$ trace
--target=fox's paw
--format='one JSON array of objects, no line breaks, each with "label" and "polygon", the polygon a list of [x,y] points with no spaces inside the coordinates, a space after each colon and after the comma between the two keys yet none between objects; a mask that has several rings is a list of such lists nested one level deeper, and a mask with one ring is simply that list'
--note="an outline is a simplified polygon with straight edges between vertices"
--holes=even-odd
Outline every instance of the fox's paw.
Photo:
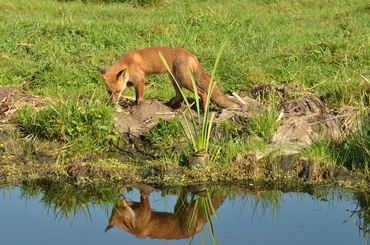
[{"label": "fox's paw", "polygon": [[173,98],[164,104],[167,106],[171,108],[172,109],[179,109],[177,108],[181,107],[181,103],[182,101],[177,99],[176,97]]}]

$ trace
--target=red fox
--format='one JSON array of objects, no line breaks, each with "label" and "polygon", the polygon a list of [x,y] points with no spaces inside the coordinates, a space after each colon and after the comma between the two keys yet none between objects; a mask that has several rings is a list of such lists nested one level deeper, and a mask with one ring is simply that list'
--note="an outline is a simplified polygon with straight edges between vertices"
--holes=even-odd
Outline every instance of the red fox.
[{"label": "red fox", "polygon": [[[203,230],[203,228],[210,218],[205,211],[201,210],[201,207],[193,202],[189,202],[185,197],[178,197],[175,207],[173,212],[161,212],[152,210],[150,203],[149,196],[140,194],[140,202],[128,201],[122,196],[117,200],[115,205],[113,208],[106,231],[115,226],[128,232],[140,238],[148,237],[158,239],[164,239],[168,240],[175,239],[182,239],[191,237]],[[210,200],[211,209],[209,215],[213,215],[215,211],[221,206],[226,196],[223,192],[218,194],[211,195]]]},{"label": "red fox", "polygon": [[[168,72],[160,57],[159,52],[163,55],[174,76],[180,87],[193,91],[193,88],[190,71],[192,72],[196,82],[198,94],[202,101],[204,107],[206,101],[208,88],[210,81],[210,76],[207,74],[195,55],[182,48],[164,47],[152,47],[130,52],[123,56],[107,71],[97,67],[98,71],[102,74],[107,91],[111,94],[112,103],[117,103],[123,90],[127,87],[135,86],[136,102],[138,105],[144,98],[144,93],[145,77],[152,74],[164,74]],[[220,88],[216,84],[211,96],[211,101],[223,108],[239,108],[240,105],[228,99],[222,92]],[[167,103],[170,107],[174,108],[179,106],[183,99],[179,89],[170,75],[170,79],[175,89],[176,95]]]}]

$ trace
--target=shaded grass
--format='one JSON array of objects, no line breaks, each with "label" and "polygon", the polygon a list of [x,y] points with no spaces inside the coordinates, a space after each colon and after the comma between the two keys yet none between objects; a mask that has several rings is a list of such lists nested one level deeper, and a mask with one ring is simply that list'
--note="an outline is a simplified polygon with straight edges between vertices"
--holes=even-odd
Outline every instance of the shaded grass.
[{"label": "shaded grass", "polygon": [[315,163],[320,164],[327,166],[334,166],[338,163],[337,162],[341,165],[343,165],[343,162],[339,163],[339,157],[337,153],[335,152],[335,148],[332,142],[328,140],[316,140],[306,149],[305,150],[302,154],[310,159]]},{"label": "shaded grass", "polygon": [[166,121],[161,119],[157,125],[149,132],[148,137],[157,154],[163,159],[169,159],[174,161],[175,163],[182,162],[182,159],[185,155],[182,153],[187,150],[187,145],[183,137],[183,133],[181,124],[178,118],[174,118],[174,119],[170,121]]},{"label": "shaded grass", "polygon": [[149,137],[151,140],[153,145],[161,148],[172,147],[178,144],[180,139],[182,135],[182,130],[180,122],[177,118],[172,119],[174,120],[168,121],[161,119],[160,120],[156,127],[152,129],[149,133]]},{"label": "shaded grass", "polygon": [[263,150],[267,148],[267,143],[257,137],[243,137],[245,138],[229,139],[216,139],[212,142],[214,145],[212,149],[211,149],[214,154],[213,161],[222,167],[225,163],[233,163],[235,160],[235,158],[238,154],[243,153],[250,151],[254,151]]},{"label": "shaded grass", "polygon": [[370,120],[368,117],[362,128],[356,132],[350,137],[344,141],[338,144],[336,149],[338,156],[339,154],[340,161],[353,168],[366,168],[370,166]]}]

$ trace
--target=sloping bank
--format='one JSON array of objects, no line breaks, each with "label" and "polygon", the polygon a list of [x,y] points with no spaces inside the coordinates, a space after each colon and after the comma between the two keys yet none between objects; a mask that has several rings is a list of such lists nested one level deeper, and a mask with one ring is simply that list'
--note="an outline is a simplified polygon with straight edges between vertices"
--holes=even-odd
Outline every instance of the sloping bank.
[{"label": "sloping bank", "polygon": [[[368,159],[358,165],[363,167],[328,164],[320,158],[307,156],[307,150],[321,138],[340,143],[357,132],[364,123],[358,115],[358,109],[349,107],[335,112],[330,111],[322,100],[314,94],[307,93],[297,98],[292,98],[290,88],[286,86],[274,87],[255,87],[247,93],[259,98],[273,91],[273,96],[281,99],[269,102],[277,104],[274,114],[268,106],[244,95],[245,110],[235,111],[219,110],[213,132],[211,160],[205,168],[190,167],[188,145],[181,131],[182,120],[177,117],[184,108],[173,111],[158,100],[149,100],[137,106],[127,101],[122,101],[122,109],[114,114],[112,125],[115,136],[108,149],[99,153],[67,155],[61,154],[67,146],[57,140],[46,140],[32,134],[25,134],[17,123],[16,117],[18,109],[26,105],[34,107],[35,112],[53,103],[53,99],[34,96],[14,89],[0,88],[0,184],[16,184],[26,180],[45,178],[82,183],[91,182],[104,182],[173,184],[216,183],[251,184],[271,182],[292,183],[304,185],[313,183],[328,184],[336,184],[365,189],[369,188]],[[262,133],[256,129],[268,124],[273,124],[271,135]]]}]

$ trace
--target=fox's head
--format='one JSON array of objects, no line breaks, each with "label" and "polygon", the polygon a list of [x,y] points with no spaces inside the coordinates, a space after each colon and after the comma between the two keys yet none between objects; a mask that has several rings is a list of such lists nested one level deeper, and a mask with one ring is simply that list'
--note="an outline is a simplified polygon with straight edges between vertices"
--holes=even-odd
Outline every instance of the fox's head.
[{"label": "fox's head", "polygon": [[117,201],[115,206],[113,209],[109,222],[108,226],[107,226],[105,231],[107,231],[113,227],[114,226],[116,226],[131,233],[135,233],[136,214],[132,206],[136,206],[134,202],[127,201],[122,197],[120,197]]},{"label": "fox's head", "polygon": [[118,103],[123,90],[127,87],[128,79],[129,79],[128,75],[126,71],[128,69],[122,67],[117,69],[113,66],[112,68],[107,71],[99,67],[97,67],[97,69],[101,74],[103,78],[104,83],[106,87],[107,92],[111,95],[111,99],[113,103]]}]

